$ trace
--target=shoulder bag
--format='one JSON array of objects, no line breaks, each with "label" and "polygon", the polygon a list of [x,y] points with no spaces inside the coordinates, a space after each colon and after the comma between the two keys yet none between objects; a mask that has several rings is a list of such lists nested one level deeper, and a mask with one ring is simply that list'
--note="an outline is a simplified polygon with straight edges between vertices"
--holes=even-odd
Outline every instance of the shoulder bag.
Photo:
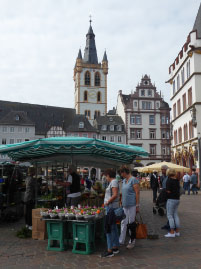
[{"label": "shoulder bag", "polygon": [[[143,223],[142,217],[140,213],[138,212],[136,215],[136,239],[146,239],[147,237],[147,228],[146,224]],[[140,220],[137,220],[137,215],[139,215]]]}]

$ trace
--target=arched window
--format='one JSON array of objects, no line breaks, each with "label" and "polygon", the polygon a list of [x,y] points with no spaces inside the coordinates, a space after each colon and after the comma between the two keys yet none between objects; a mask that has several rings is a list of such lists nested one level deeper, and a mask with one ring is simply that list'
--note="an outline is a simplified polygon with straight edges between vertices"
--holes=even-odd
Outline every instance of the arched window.
[{"label": "arched window", "polygon": [[101,92],[97,92],[97,102],[101,102]]},{"label": "arched window", "polygon": [[85,110],[85,115],[89,120],[91,115],[90,111],[91,110]]},{"label": "arched window", "polygon": [[85,85],[90,85],[90,72],[88,71],[86,71],[85,76]]},{"label": "arched window", "polygon": [[84,101],[86,101],[87,103],[88,99],[88,92],[86,91],[84,91]]},{"label": "arched window", "polygon": [[96,110],[94,114],[94,119],[95,119],[100,116],[100,111],[98,111]]},{"label": "arched window", "polygon": [[95,86],[100,86],[100,75],[97,71],[95,74]]}]

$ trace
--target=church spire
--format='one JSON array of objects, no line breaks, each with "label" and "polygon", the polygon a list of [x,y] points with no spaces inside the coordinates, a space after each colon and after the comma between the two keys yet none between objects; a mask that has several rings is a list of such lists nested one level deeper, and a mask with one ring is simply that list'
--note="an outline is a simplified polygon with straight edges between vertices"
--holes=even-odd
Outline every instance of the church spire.
[{"label": "church spire", "polygon": [[82,55],[81,50],[80,48],[79,51],[77,59],[82,59]]},{"label": "church spire", "polygon": [[196,19],[193,27],[193,31],[195,31],[196,29],[197,33],[197,37],[200,38],[201,38],[201,3],[196,17]]},{"label": "church spire", "polygon": [[90,19],[90,24],[88,32],[86,35],[86,44],[84,54],[84,62],[92,64],[98,64],[98,60],[96,48],[95,41],[95,36],[93,32],[93,30],[91,24],[91,16]]},{"label": "church spire", "polygon": [[103,60],[101,61],[108,62],[107,58],[106,49],[104,53]]}]

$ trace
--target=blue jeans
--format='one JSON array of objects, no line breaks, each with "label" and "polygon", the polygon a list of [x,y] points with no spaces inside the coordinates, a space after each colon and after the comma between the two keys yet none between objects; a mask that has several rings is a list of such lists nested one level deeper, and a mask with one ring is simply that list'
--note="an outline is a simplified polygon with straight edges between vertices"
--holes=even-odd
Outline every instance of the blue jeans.
[{"label": "blue jeans", "polygon": [[167,202],[166,206],[167,212],[167,217],[169,221],[170,229],[176,229],[180,227],[180,221],[178,215],[178,210],[179,202],[181,201],[174,199],[168,199]]},{"label": "blue jeans", "polygon": [[[111,233],[106,233],[107,243],[107,248],[110,249],[115,248],[113,247],[118,247],[119,245],[119,236],[118,229],[116,224],[117,223],[111,225]],[[106,207],[106,212],[108,212],[109,208],[110,207]]]},{"label": "blue jeans", "polygon": [[184,186],[183,186],[185,191],[188,191],[188,195],[190,195],[190,182],[184,182]]}]

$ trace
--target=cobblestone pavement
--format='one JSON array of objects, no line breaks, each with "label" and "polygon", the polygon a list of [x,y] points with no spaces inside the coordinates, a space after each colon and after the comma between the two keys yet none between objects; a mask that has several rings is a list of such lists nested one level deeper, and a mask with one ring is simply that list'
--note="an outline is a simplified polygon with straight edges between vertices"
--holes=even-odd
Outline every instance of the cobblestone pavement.
[{"label": "cobblestone pavement", "polygon": [[24,225],[23,220],[16,223],[11,223],[7,224],[3,223],[0,224],[0,268],[30,268],[91,268],[166,268],[193,268],[201,268],[201,217],[201,194],[195,195],[182,195],[179,210],[179,214],[181,222],[181,237],[173,238],[164,238],[165,231],[160,229],[166,222],[166,216],[152,215],[152,205],[151,201],[152,195],[151,191],[141,191],[141,210],[144,220],[147,224],[149,233],[159,234],[159,239],[151,239],[137,240],[135,249],[129,250],[121,246],[120,253],[111,258],[100,258],[100,252],[104,250],[105,246],[97,242],[97,249],[95,253],[91,255],[85,255],[73,254],[70,249],[66,251],[62,252],[46,251],[47,240],[43,241],[28,239],[20,239],[15,236],[16,231]]}]

